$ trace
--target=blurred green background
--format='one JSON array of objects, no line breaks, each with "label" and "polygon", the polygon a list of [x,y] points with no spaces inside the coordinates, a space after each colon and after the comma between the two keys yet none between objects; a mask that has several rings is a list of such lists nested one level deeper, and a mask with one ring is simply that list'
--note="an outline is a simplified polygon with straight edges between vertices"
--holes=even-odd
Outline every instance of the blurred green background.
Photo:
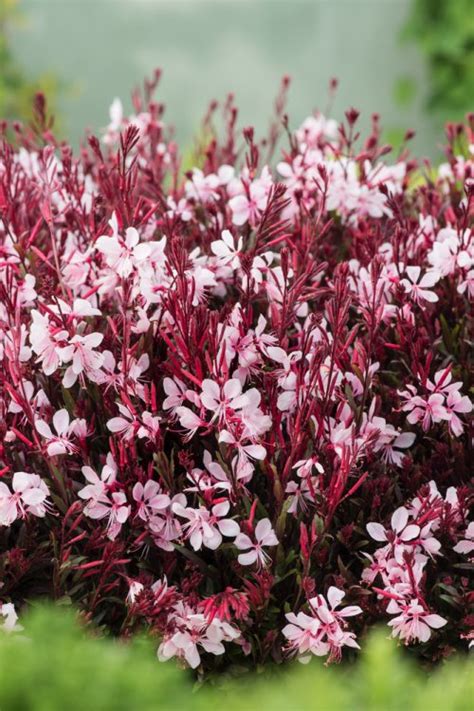
[{"label": "blurred green background", "polygon": [[[158,98],[167,104],[168,121],[176,127],[178,141],[189,144],[211,99],[223,100],[229,90],[234,92],[241,111],[240,125],[254,124],[258,130],[266,129],[281,76],[287,72],[293,78],[288,109],[293,128],[314,108],[326,110],[329,78],[338,77],[340,84],[332,112],[337,119],[352,104],[362,111],[362,127],[368,127],[372,111],[380,112],[389,140],[396,140],[408,128],[416,129],[415,152],[435,158],[442,139],[442,123],[445,118],[457,119],[474,107],[474,0],[18,0],[17,4],[23,16],[22,23],[11,23],[7,30],[12,56],[27,80],[45,75],[57,100],[63,135],[77,144],[87,126],[96,132],[108,122],[108,107],[116,95],[130,108],[129,92],[158,66],[165,70]],[[0,0],[0,4],[11,5],[14,0]]]},{"label": "blurred green background", "polygon": [[136,638],[126,643],[98,637],[80,628],[70,610],[35,606],[22,620],[26,631],[7,635],[0,629],[0,708],[4,711],[223,711],[371,711],[471,711],[474,688],[473,668],[467,657],[461,656],[442,664],[431,674],[424,673],[406,658],[393,640],[387,640],[387,630],[373,631],[364,644],[359,660],[355,665],[324,667],[321,659],[315,659],[307,666],[295,663],[276,673],[270,666],[262,674],[241,676],[238,669],[229,669],[227,674],[202,685],[188,672],[180,671],[174,661],[164,664],[157,663],[152,641]]}]

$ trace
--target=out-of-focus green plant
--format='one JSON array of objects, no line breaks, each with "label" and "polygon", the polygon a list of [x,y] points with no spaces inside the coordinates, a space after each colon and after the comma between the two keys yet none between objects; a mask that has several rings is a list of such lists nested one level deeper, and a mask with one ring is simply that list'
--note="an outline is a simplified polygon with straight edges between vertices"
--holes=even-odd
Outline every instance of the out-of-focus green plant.
[{"label": "out-of-focus green plant", "polygon": [[52,73],[46,73],[34,77],[28,76],[18,64],[12,52],[9,40],[9,31],[14,24],[23,22],[23,18],[19,8],[18,0],[0,0],[0,119],[28,121],[32,117],[34,97],[37,92],[42,92],[47,98],[49,108],[56,116],[55,105],[55,99],[60,87],[57,79]]},{"label": "out-of-focus green plant", "polygon": [[237,681],[222,677],[199,689],[194,688],[190,673],[179,670],[174,663],[161,664],[156,660],[151,643],[137,638],[129,643],[91,637],[78,626],[71,613],[59,608],[44,607],[31,611],[23,620],[24,632],[0,635],[0,710],[5,711],[130,711],[206,711],[225,709],[229,711],[426,711],[471,711],[474,694],[474,667],[467,659],[459,658],[446,663],[428,676],[409,663],[398,650],[394,642],[386,639],[386,631],[375,632],[368,641],[360,661],[351,667],[345,666],[326,668],[316,660],[305,668],[296,663],[277,673],[270,670],[258,677],[246,677]]},{"label": "out-of-focus green plant", "polygon": [[[461,118],[466,112],[474,110],[474,9],[473,0],[412,0],[411,13],[403,31],[402,37],[417,44],[425,56],[428,65],[430,85],[428,99],[428,108],[438,110],[450,119]],[[413,81],[405,77],[400,79],[396,89],[397,97],[400,103],[408,103],[413,95]]]}]

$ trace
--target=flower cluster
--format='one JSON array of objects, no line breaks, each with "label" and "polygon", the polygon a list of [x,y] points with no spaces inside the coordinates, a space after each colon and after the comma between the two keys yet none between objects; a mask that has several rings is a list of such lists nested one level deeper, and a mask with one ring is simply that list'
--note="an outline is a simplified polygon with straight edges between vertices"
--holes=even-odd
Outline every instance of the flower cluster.
[{"label": "flower cluster", "polygon": [[289,641],[289,649],[294,650],[300,655],[299,660],[304,663],[308,662],[312,654],[319,656],[330,654],[329,660],[340,660],[341,650],[344,646],[359,648],[353,632],[345,631],[345,623],[344,618],[360,614],[363,610],[358,606],[348,606],[339,611],[334,610],[346,594],[332,585],[327,592],[328,603],[321,594],[307,601],[311,616],[301,611],[297,615],[289,612],[286,617],[290,624],[283,628],[282,633]]},{"label": "flower cluster", "polygon": [[[315,113],[292,133],[282,112],[285,81],[268,139],[259,142],[250,128],[239,134],[232,99],[225,104],[222,136],[213,127],[213,108],[205,122],[206,143],[196,157],[196,166],[186,172],[160,106],[150,96],[159,75],[135,96],[135,114],[127,118],[116,100],[102,141],[92,136],[77,156],[54,137],[40,96],[34,129],[15,127],[13,146],[3,136],[0,151],[0,545],[2,610],[17,609],[37,595],[73,600],[95,622],[125,636],[145,626],[160,637],[159,659],[175,657],[204,673],[233,664],[250,667],[270,660],[317,655],[336,661],[359,645],[355,639],[371,624],[383,619],[397,636],[429,661],[465,646],[474,629],[469,579],[474,543],[470,470],[474,272],[474,119],[465,126],[448,126],[447,162],[436,172],[409,159],[406,147],[389,163],[376,116],[369,136],[361,142],[353,109],[340,124]],[[286,129],[288,145],[274,161],[280,125]]]}]

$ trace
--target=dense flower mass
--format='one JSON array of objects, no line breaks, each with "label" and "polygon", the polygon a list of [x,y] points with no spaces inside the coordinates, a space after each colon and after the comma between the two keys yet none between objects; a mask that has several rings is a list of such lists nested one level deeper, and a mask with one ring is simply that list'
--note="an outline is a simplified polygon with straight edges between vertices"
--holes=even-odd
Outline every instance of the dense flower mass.
[{"label": "dense flower mass", "polygon": [[[426,660],[433,661],[467,645],[473,634],[472,564],[474,545],[472,509],[472,361],[474,274],[474,121],[448,128],[447,161],[437,171],[409,159],[405,146],[390,163],[376,116],[367,140],[359,139],[354,109],[340,125],[316,113],[291,133],[280,96],[269,139],[258,142],[249,128],[240,140],[232,100],[225,105],[223,137],[214,130],[209,113],[195,167],[186,171],[163,119],[163,107],[150,100],[148,83],[143,100],[136,96],[136,114],[127,119],[116,101],[102,142],[92,136],[77,157],[52,135],[39,97],[35,130],[16,127],[12,146],[4,136],[0,150],[0,602],[7,625],[15,627],[17,609],[38,595],[76,604],[95,623],[123,636],[145,627],[159,637],[159,659],[176,657],[202,673],[234,664],[243,667],[294,657],[326,656],[331,662],[354,653],[366,628],[377,621]],[[278,150],[278,125],[286,128],[287,146]]]}]

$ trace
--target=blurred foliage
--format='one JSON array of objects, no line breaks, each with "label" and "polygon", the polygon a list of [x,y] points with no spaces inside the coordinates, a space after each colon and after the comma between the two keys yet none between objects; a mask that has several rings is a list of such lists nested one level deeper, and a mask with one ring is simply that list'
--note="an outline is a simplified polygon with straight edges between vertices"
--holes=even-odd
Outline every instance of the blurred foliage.
[{"label": "blurred foliage", "polygon": [[47,98],[49,109],[56,116],[55,100],[61,87],[58,81],[53,74],[49,73],[33,77],[28,76],[18,64],[12,53],[9,41],[9,31],[13,25],[20,25],[25,21],[18,7],[18,0],[0,0],[0,119],[28,121],[32,118],[34,97],[37,92],[42,92]]},{"label": "blurred foliage", "polygon": [[0,708],[4,711],[142,711],[254,711],[404,711],[471,711],[474,694],[473,664],[467,658],[458,658],[440,665],[434,673],[427,675],[409,663],[393,641],[387,639],[387,629],[376,632],[365,642],[360,661],[351,666],[343,665],[326,668],[316,658],[308,667],[294,663],[276,674],[271,668],[259,676],[247,676],[236,681],[224,676],[198,689],[190,673],[179,670],[173,662],[158,663],[151,640],[136,639],[127,642],[91,637],[80,628],[70,611],[63,608],[38,607],[23,618],[24,632],[10,634],[0,633]]},{"label": "blurred foliage", "polygon": [[[403,31],[402,37],[417,44],[425,56],[428,66],[430,87],[428,98],[428,109],[437,110],[451,120],[462,118],[466,112],[474,110],[474,0],[412,0],[411,14]],[[402,77],[397,85],[395,92],[400,103],[408,103],[414,92],[414,82],[408,78]]]}]

